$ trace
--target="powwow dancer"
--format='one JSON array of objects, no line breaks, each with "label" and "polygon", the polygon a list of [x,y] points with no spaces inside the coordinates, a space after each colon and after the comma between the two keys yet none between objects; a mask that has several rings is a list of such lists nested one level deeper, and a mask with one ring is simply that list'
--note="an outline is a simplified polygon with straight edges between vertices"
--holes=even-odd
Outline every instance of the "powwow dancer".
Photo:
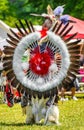
[{"label": "powwow dancer", "polygon": [[[31,103],[28,107],[26,123],[39,123],[42,118],[46,119],[45,120],[45,125],[49,120],[49,122],[53,122],[57,124],[59,124],[59,115],[59,111],[55,108],[57,108],[55,101],[55,99],[57,103],[58,95],[58,89],[60,86],[65,86],[70,83],[72,78],[74,78],[77,73],[78,73],[80,55],[79,57],[80,50],[80,46],[77,44],[81,41],[78,40],[74,42],[70,42],[70,41],[77,33],[74,34],[68,38],[65,39],[65,37],[70,31],[73,27],[68,27],[69,23],[69,20],[67,16],[67,20],[61,16],[63,12],[63,7],[58,8],[53,11],[49,5],[47,9],[48,13],[49,14],[42,14],[42,16],[46,18],[45,22],[44,22],[42,30],[38,31],[36,31],[31,22],[25,21],[27,28],[25,28],[25,27],[21,20],[19,20],[20,27],[17,23],[16,26],[20,35],[16,34],[11,28],[10,30],[13,35],[8,34],[8,39],[7,40],[10,45],[11,46],[5,46],[4,49],[5,56],[3,60],[4,60],[3,67],[4,65],[4,69],[7,73],[7,77],[10,81],[11,79],[11,84],[12,86],[17,88],[20,90],[24,89],[28,97],[31,97]],[[22,58],[24,54],[27,49],[29,50],[29,58],[27,64],[25,64],[23,69],[23,65]],[[45,104],[46,101],[50,101],[50,107],[47,107]],[[56,56],[59,54],[61,58],[60,58],[56,60]],[[27,70],[25,71],[23,70],[25,69]],[[57,112],[54,114],[52,113]]]}]

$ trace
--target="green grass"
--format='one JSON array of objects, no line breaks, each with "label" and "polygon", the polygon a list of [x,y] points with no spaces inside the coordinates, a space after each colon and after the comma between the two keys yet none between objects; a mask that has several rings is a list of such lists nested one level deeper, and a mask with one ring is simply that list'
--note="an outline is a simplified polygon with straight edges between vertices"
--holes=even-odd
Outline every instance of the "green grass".
[{"label": "green grass", "polygon": [[84,98],[79,98],[79,100],[77,101],[70,100],[62,103],[63,102],[59,101],[60,117],[61,126],[52,125],[48,126],[40,125],[27,125],[25,124],[25,120],[26,116],[23,116],[22,113],[20,104],[15,104],[14,107],[10,108],[5,104],[0,104],[0,130],[84,130]]}]

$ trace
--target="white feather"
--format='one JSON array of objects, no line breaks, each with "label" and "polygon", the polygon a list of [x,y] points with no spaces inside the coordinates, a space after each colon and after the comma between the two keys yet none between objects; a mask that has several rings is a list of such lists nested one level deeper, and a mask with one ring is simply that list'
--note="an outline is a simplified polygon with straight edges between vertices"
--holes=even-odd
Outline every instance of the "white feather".
[{"label": "white feather", "polygon": [[23,62],[21,65],[23,70],[28,70],[29,66],[29,63],[27,62]]}]

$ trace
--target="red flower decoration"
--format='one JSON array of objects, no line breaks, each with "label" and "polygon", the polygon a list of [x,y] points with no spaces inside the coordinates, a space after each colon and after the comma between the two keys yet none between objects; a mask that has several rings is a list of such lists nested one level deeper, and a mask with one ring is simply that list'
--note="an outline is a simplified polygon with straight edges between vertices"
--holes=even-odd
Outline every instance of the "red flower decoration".
[{"label": "red flower decoration", "polygon": [[39,52],[35,54],[31,57],[31,58],[29,62],[30,69],[35,73],[39,75],[44,75],[48,73],[49,67],[51,63],[51,59],[48,53],[48,52],[41,53]]}]

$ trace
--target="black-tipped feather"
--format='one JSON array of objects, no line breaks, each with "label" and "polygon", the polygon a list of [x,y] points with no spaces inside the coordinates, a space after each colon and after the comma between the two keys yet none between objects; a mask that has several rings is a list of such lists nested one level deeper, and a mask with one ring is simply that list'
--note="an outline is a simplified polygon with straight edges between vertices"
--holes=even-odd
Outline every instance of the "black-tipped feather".
[{"label": "black-tipped feather", "polygon": [[11,62],[13,61],[7,61],[9,62],[4,62],[3,65],[3,67],[7,66],[13,63]]},{"label": "black-tipped feather", "polygon": [[11,84],[13,87],[17,87],[18,83],[18,81],[15,77],[11,82]]},{"label": "black-tipped feather", "polygon": [[70,67],[76,68],[79,69],[80,65],[78,64],[76,64],[72,63]]},{"label": "black-tipped feather", "polygon": [[76,45],[72,44],[74,45],[68,46],[68,48],[69,50],[74,49],[74,50],[79,49],[80,49],[80,45]]},{"label": "black-tipped feather", "polygon": [[80,60],[80,56],[78,55],[79,56],[74,56],[73,58],[73,54],[71,57],[70,55],[70,61],[73,62],[79,62]]},{"label": "black-tipped feather", "polygon": [[73,42],[69,42],[68,41],[67,46],[76,45],[82,40],[77,40]]},{"label": "black-tipped feather", "polygon": [[6,56],[4,57],[3,58],[3,62],[7,61],[8,60],[13,60],[13,56]]},{"label": "black-tipped feather", "polygon": [[41,99],[42,97],[42,93],[40,91],[38,94],[38,98]]},{"label": "black-tipped feather", "polygon": [[76,54],[74,55],[79,54],[80,54],[80,48],[77,49],[69,50],[70,55],[71,54]]},{"label": "black-tipped feather", "polygon": [[18,43],[20,41],[9,34],[7,32],[8,37],[14,42]]},{"label": "black-tipped feather", "polygon": [[6,49],[14,51],[15,47],[8,46],[4,46],[4,49]]},{"label": "black-tipped feather", "polygon": [[14,41],[14,42],[7,39],[6,40],[11,46],[16,47],[17,46],[17,42]]},{"label": "black-tipped feather", "polygon": [[71,82],[71,80],[66,79],[63,81],[67,83],[65,84],[70,84]]},{"label": "black-tipped feather", "polygon": [[29,33],[33,32],[32,31],[29,24],[27,20],[25,20]]},{"label": "black-tipped feather", "polygon": [[73,27],[72,25],[67,31],[66,29],[66,33],[65,31],[61,36],[61,37],[65,37],[71,30]]},{"label": "black-tipped feather", "polygon": [[19,22],[25,33],[28,34],[27,30],[26,29],[21,20],[19,20]]},{"label": "black-tipped feather", "polygon": [[18,37],[20,36],[11,29],[10,30],[16,38],[20,40],[21,38],[22,37]]},{"label": "black-tipped feather", "polygon": [[12,51],[4,50],[3,51],[5,55],[13,55],[13,52]]},{"label": "black-tipped feather", "polygon": [[78,55],[76,54],[71,54],[70,58],[77,58],[77,61],[80,57],[79,53]]},{"label": "black-tipped feather", "polygon": [[65,79],[71,83],[72,81],[71,77],[69,76],[68,75]]},{"label": "black-tipped feather", "polygon": [[69,22],[68,22],[59,33],[60,37],[67,28],[69,24]]},{"label": "black-tipped feather", "polygon": [[80,69],[71,67],[70,68],[69,67],[70,71],[75,72],[77,74],[78,74],[78,70]]},{"label": "black-tipped feather", "polygon": [[60,29],[61,28],[63,23],[61,22],[58,26],[56,30],[55,31],[56,35]]},{"label": "black-tipped feather", "polygon": [[54,32],[58,24],[58,22],[56,22],[52,29],[52,32]]},{"label": "black-tipped feather", "polygon": [[32,32],[35,32],[35,30],[30,20],[29,24],[30,22],[30,25]]},{"label": "black-tipped feather", "polygon": [[65,42],[68,42],[69,41],[77,35],[77,33],[74,34],[65,40]]},{"label": "black-tipped feather", "polygon": [[9,72],[8,70],[6,75],[8,79],[13,79],[13,77],[15,77],[14,73],[12,69],[9,70]]},{"label": "black-tipped feather", "polygon": [[22,36],[26,36],[25,35],[18,25],[17,24],[16,22],[15,25],[19,32]]},{"label": "black-tipped feather", "polygon": [[70,77],[76,78],[76,77],[75,73],[74,73],[70,71],[68,71],[67,75],[72,76]]}]

